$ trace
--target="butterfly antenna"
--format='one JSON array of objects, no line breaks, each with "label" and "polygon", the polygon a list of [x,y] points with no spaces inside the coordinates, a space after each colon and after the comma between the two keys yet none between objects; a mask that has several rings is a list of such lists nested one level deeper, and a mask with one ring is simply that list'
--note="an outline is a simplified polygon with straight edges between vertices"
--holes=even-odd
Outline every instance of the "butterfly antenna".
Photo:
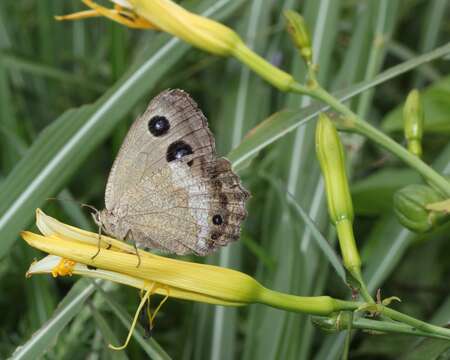
[{"label": "butterfly antenna", "polygon": [[88,204],[82,203],[79,205],[82,207],[86,207],[92,210],[97,214],[99,214],[99,210],[93,206]]}]

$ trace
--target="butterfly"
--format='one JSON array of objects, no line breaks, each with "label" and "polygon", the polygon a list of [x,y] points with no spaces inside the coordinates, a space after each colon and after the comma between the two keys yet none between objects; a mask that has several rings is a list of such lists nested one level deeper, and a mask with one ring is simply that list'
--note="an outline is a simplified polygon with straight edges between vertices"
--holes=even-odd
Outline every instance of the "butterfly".
[{"label": "butterfly", "polygon": [[105,208],[94,215],[94,219],[104,232],[119,239],[131,239],[139,247],[159,250],[164,252],[182,255],[191,253],[203,256],[211,253],[219,247],[239,239],[241,223],[247,216],[245,204],[250,195],[241,184],[240,179],[232,170],[230,162],[225,158],[216,156],[215,140],[208,126],[207,120],[194,100],[184,90],[172,89],[163,92],[152,100],[144,113],[135,120],[124,140],[110,172],[105,193]]}]

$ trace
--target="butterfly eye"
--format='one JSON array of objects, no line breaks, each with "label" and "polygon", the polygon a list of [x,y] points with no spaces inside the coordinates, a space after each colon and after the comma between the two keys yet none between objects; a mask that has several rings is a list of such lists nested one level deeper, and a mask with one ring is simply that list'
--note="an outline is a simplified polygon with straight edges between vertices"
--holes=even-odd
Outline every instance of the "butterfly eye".
[{"label": "butterfly eye", "polygon": [[169,146],[167,150],[166,157],[167,161],[169,162],[180,159],[185,156],[192,154],[193,154],[193,150],[192,150],[191,146],[183,141],[176,141]]},{"label": "butterfly eye", "polygon": [[170,124],[167,118],[163,116],[159,116],[157,115],[152,117],[148,123],[148,128],[151,134],[157,137],[161,136],[166,134],[170,128]]}]

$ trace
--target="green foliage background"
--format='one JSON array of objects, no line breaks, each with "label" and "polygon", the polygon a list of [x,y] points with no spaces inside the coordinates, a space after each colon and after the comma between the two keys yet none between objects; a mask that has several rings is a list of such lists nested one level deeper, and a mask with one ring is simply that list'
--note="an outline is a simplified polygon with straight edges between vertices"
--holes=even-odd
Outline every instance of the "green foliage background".
[{"label": "green foliage background", "polygon": [[[45,201],[53,195],[102,208],[105,183],[111,163],[130,124],[152,97],[165,88],[182,88],[192,94],[206,114],[215,133],[220,154],[226,154],[239,145],[244,135],[258,123],[286,107],[292,111],[274,116],[295,124],[314,113],[311,98],[280,93],[234,60],[210,56],[164,34],[126,29],[105,19],[59,23],[52,16],[82,9],[81,2],[64,0],[4,0],[0,2],[0,306],[0,358],[9,357],[19,345],[26,344],[14,358],[82,359],[109,358],[201,359],[335,359],[340,357],[345,334],[326,334],[314,328],[308,316],[289,313],[257,305],[236,310],[170,299],[158,316],[152,340],[134,339],[125,352],[108,351],[106,344],[122,342],[138,302],[138,292],[108,283],[97,289],[91,282],[73,278],[55,279],[45,276],[23,277],[32,259],[43,256],[18,239],[18,231],[32,228],[35,207],[41,207],[63,221],[87,229],[95,229],[88,213],[71,203]],[[362,83],[367,89],[348,100],[353,110],[402,142],[400,110],[405,97],[413,86],[423,90],[426,121],[425,160],[444,173],[450,172],[450,82],[448,57],[413,69],[375,87],[371,81],[384,70],[445,44],[449,38],[449,3],[445,0],[279,0],[194,0],[182,5],[222,21],[236,30],[253,50],[302,80],[306,71],[284,28],[283,9],[296,9],[304,15],[313,35],[313,43],[321,84],[336,93]],[[243,180],[253,195],[248,207],[249,215],[241,240],[208,259],[195,259],[241,270],[256,277],[265,286],[292,294],[349,297],[349,290],[338,277],[299,216],[288,207],[284,187],[293,195],[333,245],[336,241],[328,220],[323,185],[314,150],[314,121],[304,120],[301,125],[259,152],[255,142],[231,154],[234,160],[247,151],[257,154],[248,167],[240,166]],[[396,307],[410,315],[442,325],[450,321],[450,254],[449,225],[423,237],[410,233],[397,222],[392,212],[392,193],[407,184],[420,182],[420,177],[389,154],[355,135],[344,135],[352,180],[352,192],[357,218],[355,229],[370,292],[381,287],[383,297],[397,295],[404,301]],[[448,358],[449,344],[397,335],[372,336],[359,332],[352,341],[351,358]],[[287,132],[272,122],[265,133],[279,137]]]}]

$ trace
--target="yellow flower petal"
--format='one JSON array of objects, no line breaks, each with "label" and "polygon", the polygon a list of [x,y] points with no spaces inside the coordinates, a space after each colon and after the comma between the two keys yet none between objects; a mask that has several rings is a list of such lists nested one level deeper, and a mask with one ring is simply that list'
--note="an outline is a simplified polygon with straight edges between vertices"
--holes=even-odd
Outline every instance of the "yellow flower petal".
[{"label": "yellow flower petal", "polygon": [[[123,25],[127,26],[131,28],[150,29],[158,29],[155,25],[143,18],[136,15],[133,11],[125,10],[122,6],[118,5],[111,9],[101,6],[90,0],[81,0],[84,4],[92,9],[67,15],[59,16],[54,17],[58,20],[79,20],[89,18],[102,16],[106,17]],[[130,6],[128,4],[127,8]]]}]

